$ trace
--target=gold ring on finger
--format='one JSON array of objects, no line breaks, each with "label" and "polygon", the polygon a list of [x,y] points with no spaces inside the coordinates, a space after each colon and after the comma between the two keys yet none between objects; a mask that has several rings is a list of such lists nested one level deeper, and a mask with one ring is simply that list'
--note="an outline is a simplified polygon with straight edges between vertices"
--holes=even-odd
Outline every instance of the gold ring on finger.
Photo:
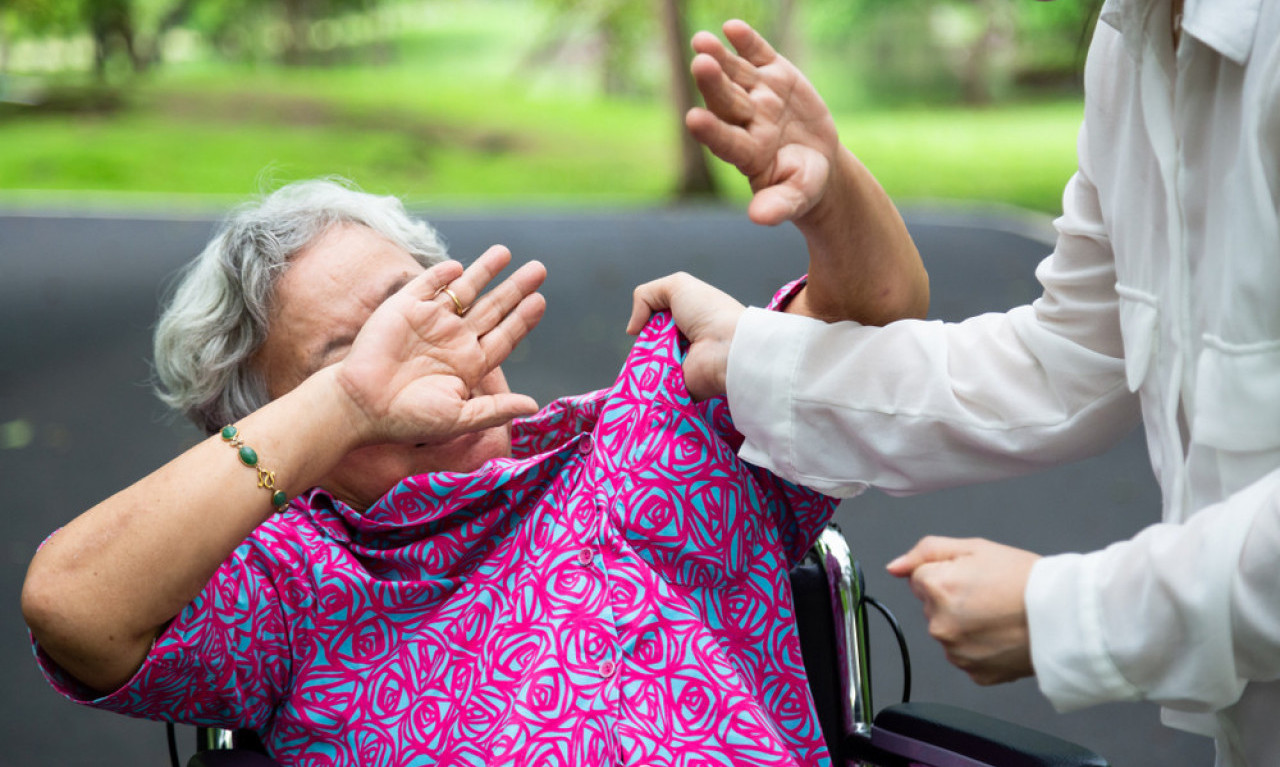
[{"label": "gold ring on finger", "polygon": [[459,317],[465,316],[470,307],[465,307],[455,293],[448,286],[443,286],[437,290],[433,297],[440,295],[442,293],[446,294],[451,300],[454,306],[455,312]]}]

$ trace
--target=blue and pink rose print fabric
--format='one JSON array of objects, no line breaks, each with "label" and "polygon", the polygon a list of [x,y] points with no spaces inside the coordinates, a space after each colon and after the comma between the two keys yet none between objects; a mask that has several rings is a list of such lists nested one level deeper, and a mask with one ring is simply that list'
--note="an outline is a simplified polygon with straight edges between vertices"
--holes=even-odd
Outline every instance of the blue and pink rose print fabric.
[{"label": "blue and pink rose print fabric", "polygon": [[738,442],[723,400],[693,403],[683,384],[681,339],[668,314],[659,314],[644,329],[613,388],[557,402],[513,427],[514,457],[494,460],[472,474],[438,473],[406,478],[368,511],[358,512],[317,488],[259,527],[224,563],[203,591],[160,636],[138,674],[121,690],[94,700],[37,651],[51,682],[69,697],[128,715],[258,731],[272,756],[286,765],[408,766],[413,765],[827,765],[829,761],[804,676],[787,573],[828,521],[836,503],[739,461]]}]

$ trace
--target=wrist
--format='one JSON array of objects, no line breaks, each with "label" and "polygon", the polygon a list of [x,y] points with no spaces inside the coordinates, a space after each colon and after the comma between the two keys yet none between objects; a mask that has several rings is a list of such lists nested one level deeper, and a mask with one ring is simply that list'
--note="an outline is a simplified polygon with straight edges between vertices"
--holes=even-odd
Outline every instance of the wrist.
[{"label": "wrist", "polygon": [[686,385],[692,397],[698,401],[725,395],[730,351],[732,342],[732,325],[729,334],[705,340],[692,347],[685,363]]},{"label": "wrist", "polygon": [[860,189],[870,175],[868,171],[846,147],[838,145],[834,154],[829,158],[830,172],[826,186],[819,198],[808,211],[794,219],[794,223],[806,239],[836,243],[847,234],[851,227],[851,219],[855,219],[860,210],[859,203]]},{"label": "wrist", "polygon": [[343,454],[376,441],[376,433],[373,422],[368,418],[364,409],[340,379],[337,364],[319,370],[308,378],[292,393],[306,399],[307,411],[312,414],[313,423],[322,424],[326,439],[339,448]]},{"label": "wrist", "polygon": [[853,154],[842,147],[833,166],[832,178],[818,206],[797,223],[808,245],[810,278],[800,312],[826,321],[853,320],[868,325],[880,325],[908,317],[924,317],[928,306],[928,279],[918,252],[901,215],[880,184]]},{"label": "wrist", "polygon": [[709,378],[710,391],[707,396],[725,396],[727,392],[727,383],[729,356],[732,340],[731,338],[718,342],[716,352],[716,361],[711,371]]},{"label": "wrist", "polygon": [[819,319],[826,319],[819,313],[819,308],[815,308],[811,299],[812,292],[807,281],[802,287],[778,306],[776,311]]},{"label": "wrist", "polygon": [[717,335],[717,363],[714,369],[713,387],[717,396],[727,396],[727,385],[732,348],[738,328],[747,310],[745,306],[735,303],[731,312],[726,312]]}]

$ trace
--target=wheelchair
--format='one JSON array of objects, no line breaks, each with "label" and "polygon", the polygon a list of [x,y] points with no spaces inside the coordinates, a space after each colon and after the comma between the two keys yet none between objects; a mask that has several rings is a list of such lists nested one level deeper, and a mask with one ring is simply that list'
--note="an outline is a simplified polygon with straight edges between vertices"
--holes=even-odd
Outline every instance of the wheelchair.
[{"label": "wheelchair", "polygon": [[[905,640],[891,613],[864,592],[863,575],[839,529],[831,523],[790,574],[803,659],[823,733],[834,767],[1109,767],[1105,759],[1087,749],[1046,734],[949,705],[908,701],[910,688],[910,667]],[[867,622],[868,606],[882,611],[896,634],[904,662],[904,702],[873,711]],[[279,767],[266,755],[255,732],[196,728],[197,750],[186,767]],[[168,725],[170,756],[174,767],[179,765],[172,724]]]}]

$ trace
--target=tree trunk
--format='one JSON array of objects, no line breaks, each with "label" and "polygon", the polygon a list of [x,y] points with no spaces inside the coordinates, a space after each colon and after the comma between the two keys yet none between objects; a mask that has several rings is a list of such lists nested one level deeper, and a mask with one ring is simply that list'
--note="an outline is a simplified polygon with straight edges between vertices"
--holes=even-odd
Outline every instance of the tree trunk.
[{"label": "tree trunk", "polygon": [[135,40],[135,37],[131,22],[121,27],[120,35],[132,68],[133,74],[139,74],[145,71],[146,67],[145,57],[141,56]]},{"label": "tree trunk", "polygon": [[961,73],[962,96],[964,103],[972,105],[985,105],[990,103],[992,99],[989,77],[989,64],[988,59],[990,39],[990,21],[985,30],[968,49],[965,54]]},{"label": "tree trunk", "polygon": [[608,96],[623,96],[631,90],[629,78],[627,74],[627,56],[623,50],[622,33],[615,18],[610,14],[605,14],[597,27],[600,38],[601,91]]},{"label": "tree trunk", "polygon": [[703,147],[696,141],[684,126],[684,116],[695,104],[694,87],[690,70],[691,55],[684,20],[684,0],[658,0],[661,6],[661,14],[671,74],[671,94],[679,128],[681,156],[676,194],[678,199],[686,199],[694,197],[713,197],[718,193]]},{"label": "tree trunk", "polygon": [[787,58],[798,65],[801,59],[795,21],[797,0],[778,0],[778,8],[775,20],[775,26],[773,38],[776,43],[774,47]]},{"label": "tree trunk", "polygon": [[5,78],[7,77],[10,53],[9,30],[9,15],[6,9],[0,9],[0,97],[5,96],[6,86]]},{"label": "tree trunk", "polygon": [[82,8],[94,43],[94,73],[99,84],[105,84],[108,77],[108,68],[112,53],[117,44],[122,45],[135,72],[140,70],[140,62],[135,44],[133,28],[132,8],[130,0],[87,0]]},{"label": "tree trunk", "polygon": [[283,54],[283,62],[289,66],[298,66],[304,64],[306,52],[309,15],[305,0],[286,0],[282,2],[286,24],[288,30],[286,44]]},{"label": "tree trunk", "polygon": [[983,31],[972,43],[965,52],[963,63],[959,72],[963,98],[966,103],[976,105],[987,105],[994,100],[1002,73],[1001,60],[1009,51],[1013,43],[1013,21],[1007,4],[985,0],[976,3],[984,21]]},{"label": "tree trunk", "polygon": [[162,63],[164,41],[169,32],[184,23],[190,16],[195,4],[195,0],[180,0],[177,4],[168,10],[160,22],[149,44],[144,46],[140,45],[141,50],[140,57],[142,68],[146,69]]},{"label": "tree trunk", "polygon": [[107,66],[110,50],[110,42],[109,33],[102,28],[95,26],[91,31],[94,47],[93,69],[95,81],[98,85],[105,85],[107,80]]}]

